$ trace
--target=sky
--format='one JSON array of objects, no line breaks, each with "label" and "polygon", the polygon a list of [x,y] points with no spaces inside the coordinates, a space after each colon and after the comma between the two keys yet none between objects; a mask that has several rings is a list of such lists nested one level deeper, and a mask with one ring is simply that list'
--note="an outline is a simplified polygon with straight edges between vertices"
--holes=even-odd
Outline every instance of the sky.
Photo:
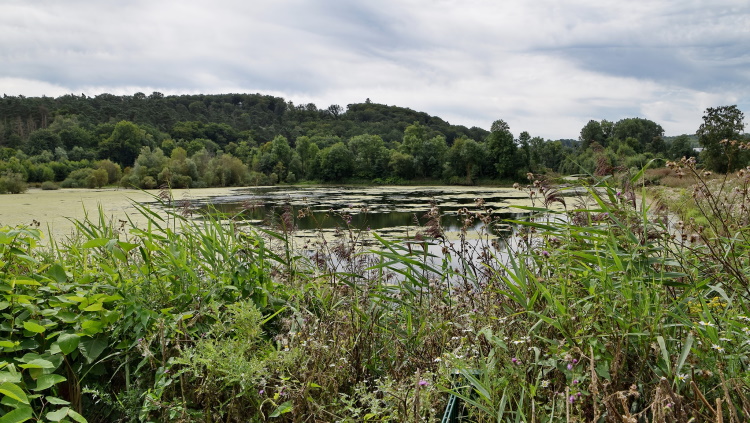
[{"label": "sky", "polygon": [[259,93],[280,96],[297,104],[314,103],[320,108],[366,101],[406,107],[441,117],[452,124],[489,128],[496,119],[504,119],[517,136],[522,130],[547,139],[576,138],[587,121],[639,117],[659,122],[667,135],[695,134],[706,108],[735,104],[750,117],[750,0],[377,0],[116,0],[0,0],[0,95],[42,96],[152,93],[181,94]]}]

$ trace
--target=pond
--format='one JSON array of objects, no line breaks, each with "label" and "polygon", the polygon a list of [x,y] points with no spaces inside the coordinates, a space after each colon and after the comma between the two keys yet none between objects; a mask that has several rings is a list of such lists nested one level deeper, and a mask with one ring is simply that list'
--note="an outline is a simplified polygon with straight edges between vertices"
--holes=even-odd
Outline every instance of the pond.
[{"label": "pond", "polygon": [[[511,188],[438,186],[279,186],[235,189],[230,195],[216,196],[179,205],[200,213],[217,212],[242,223],[289,234],[296,245],[313,252],[315,243],[355,238],[360,246],[374,243],[373,231],[386,239],[432,239],[439,234],[441,241],[452,242],[461,239],[472,245],[481,243],[501,249],[514,228],[503,220],[521,218],[527,214],[513,206],[534,206],[527,192]],[[437,221],[439,215],[440,232],[434,231]],[[432,246],[430,252],[440,251]]]}]

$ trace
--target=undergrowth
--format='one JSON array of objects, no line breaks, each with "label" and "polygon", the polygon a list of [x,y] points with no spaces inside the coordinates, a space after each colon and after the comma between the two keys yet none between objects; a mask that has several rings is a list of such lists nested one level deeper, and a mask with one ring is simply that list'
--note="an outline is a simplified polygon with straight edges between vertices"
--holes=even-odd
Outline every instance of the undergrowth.
[{"label": "undergrowth", "polygon": [[[337,241],[318,240],[312,255],[300,253],[292,241],[296,215],[282,213],[275,229],[254,229],[210,214],[195,220],[179,208],[165,214],[144,206],[136,206],[148,222],[140,226],[106,221],[102,214],[76,222],[77,236],[42,245],[40,229],[25,227],[0,229],[0,394],[1,421],[181,421],[185,422],[284,421],[440,421],[450,394],[462,400],[464,422],[620,422],[747,421],[750,417],[748,354],[750,348],[748,194],[748,172],[708,181],[689,159],[669,166],[696,178],[689,218],[644,200],[643,171],[629,176],[619,185],[604,177],[568,196],[530,174],[529,186],[517,186],[534,200],[534,206],[519,208],[529,217],[503,222],[478,198],[474,207],[458,211],[465,224],[457,241],[444,237],[439,203],[430,206],[427,225],[412,239],[392,240],[374,235],[375,245],[363,242],[362,232],[349,226],[344,213]],[[499,237],[489,229],[501,223],[515,227],[511,236]],[[477,221],[483,222],[480,237],[467,237]]]}]

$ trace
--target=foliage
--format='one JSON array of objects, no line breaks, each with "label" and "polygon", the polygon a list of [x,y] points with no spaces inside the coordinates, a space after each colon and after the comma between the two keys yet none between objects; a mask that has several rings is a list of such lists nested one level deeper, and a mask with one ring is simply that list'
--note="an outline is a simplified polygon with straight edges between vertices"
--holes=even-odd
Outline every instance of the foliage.
[{"label": "foliage", "polygon": [[23,176],[21,173],[17,173],[7,170],[4,173],[0,174],[0,194],[8,193],[13,194],[17,194],[25,192],[28,188]]},{"label": "foliage", "polygon": [[[165,191],[162,197],[167,213],[136,205],[148,222],[140,227],[113,226],[103,217],[77,222],[78,235],[42,248],[39,229],[5,227],[0,233],[2,384],[2,415],[57,421],[186,421],[439,420],[449,393],[462,400],[471,421],[676,421],[748,420],[748,286],[748,170],[722,182],[707,181],[692,159],[669,165],[696,178],[695,218],[678,221],[635,196],[646,172],[638,170],[615,185],[612,178],[591,178],[592,184],[578,188],[579,196],[566,196],[532,173],[527,187],[517,186],[534,202],[532,207],[518,207],[527,217],[502,222],[477,198],[475,210],[460,210],[465,225],[458,240],[443,239],[439,205],[429,207],[428,222],[412,240],[390,240],[374,235],[377,245],[366,244],[343,212],[338,240],[313,242],[312,255],[300,255],[291,238],[297,217],[287,210],[277,217],[279,232],[243,229],[235,219],[220,220],[210,215],[194,220],[182,216],[192,211],[186,203],[176,208]],[[499,240],[486,229],[500,223],[517,225],[512,235]],[[483,223],[472,238],[475,222]]]},{"label": "foliage", "polygon": [[705,109],[703,122],[696,133],[699,138],[700,145],[704,148],[702,155],[709,170],[725,173],[734,171],[744,166],[750,159],[742,146],[741,132],[744,128],[744,114],[735,105]]}]

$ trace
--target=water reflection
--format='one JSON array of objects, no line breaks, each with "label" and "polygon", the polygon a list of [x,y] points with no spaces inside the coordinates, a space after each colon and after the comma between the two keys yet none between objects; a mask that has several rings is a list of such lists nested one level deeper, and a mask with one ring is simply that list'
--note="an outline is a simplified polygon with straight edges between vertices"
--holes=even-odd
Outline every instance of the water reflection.
[{"label": "water reflection", "polygon": [[[441,215],[440,223],[447,233],[457,233],[465,224],[466,216],[458,213],[462,209],[474,212],[490,213],[494,221],[511,218],[518,218],[521,214],[511,211],[510,206],[515,204],[526,205],[529,201],[525,193],[506,188],[426,187],[265,187],[237,190],[233,196],[211,198],[211,203],[200,206],[205,212],[210,208],[237,219],[269,227],[282,227],[285,212],[292,217],[297,231],[321,231],[344,227],[388,233],[401,232],[401,236],[411,236],[428,224],[429,218],[427,214],[433,204],[437,206]],[[507,236],[511,228],[496,222],[486,227],[493,236]],[[467,228],[470,233],[483,229],[484,223],[476,218]],[[478,206],[477,199],[481,199],[482,205]]]}]

